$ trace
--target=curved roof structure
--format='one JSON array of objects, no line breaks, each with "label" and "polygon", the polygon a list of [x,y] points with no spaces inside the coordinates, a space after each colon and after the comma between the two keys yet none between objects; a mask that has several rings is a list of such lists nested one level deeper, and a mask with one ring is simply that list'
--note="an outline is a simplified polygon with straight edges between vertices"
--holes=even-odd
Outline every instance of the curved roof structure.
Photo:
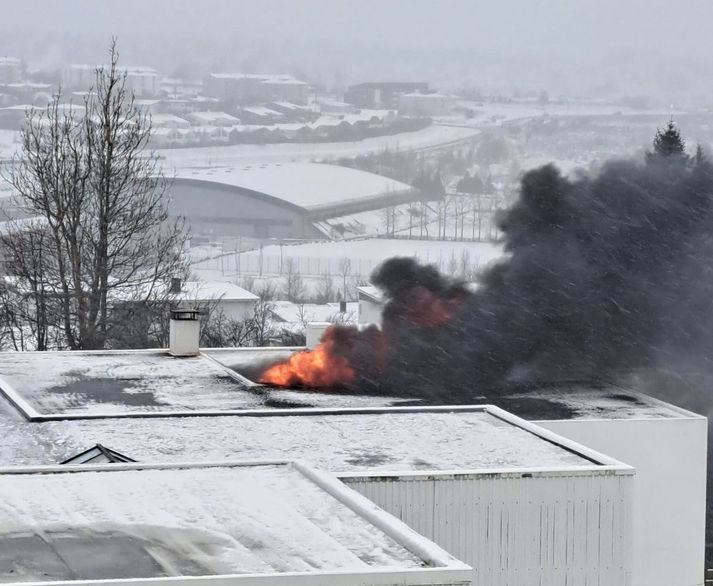
[{"label": "curved roof structure", "polygon": [[381,200],[390,200],[394,198],[413,198],[417,192],[413,187],[395,180],[375,174],[340,166],[320,163],[277,163],[204,168],[204,167],[179,169],[175,176],[178,181],[186,180],[211,182],[263,195],[267,198],[277,199],[310,213],[342,208],[349,205],[370,202],[374,204]]}]

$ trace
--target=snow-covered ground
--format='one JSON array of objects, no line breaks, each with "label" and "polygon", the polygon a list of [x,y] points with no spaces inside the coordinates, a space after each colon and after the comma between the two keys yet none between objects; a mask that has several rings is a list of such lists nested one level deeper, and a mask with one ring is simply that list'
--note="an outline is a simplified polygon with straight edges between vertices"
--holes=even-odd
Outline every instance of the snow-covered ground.
[{"label": "snow-covered ground", "polygon": [[[315,242],[292,245],[270,245],[260,249],[239,253],[231,253],[197,262],[192,267],[193,273],[201,279],[237,278],[243,275],[277,275],[285,273],[288,259],[291,264],[291,269],[303,276],[343,276],[346,270],[348,276],[368,277],[374,269],[386,259],[396,256],[414,257],[425,263],[434,264],[446,272],[466,261],[470,268],[482,269],[503,255],[502,246],[496,243],[480,242],[459,242],[428,240],[389,239],[372,238],[360,240]],[[344,267],[347,259],[348,269]]]}]

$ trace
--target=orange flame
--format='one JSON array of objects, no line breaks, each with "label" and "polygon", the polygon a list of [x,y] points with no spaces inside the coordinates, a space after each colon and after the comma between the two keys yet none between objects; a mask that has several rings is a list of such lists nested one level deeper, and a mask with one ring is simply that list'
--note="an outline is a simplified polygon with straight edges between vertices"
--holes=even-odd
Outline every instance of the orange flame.
[{"label": "orange flame", "polygon": [[295,386],[318,387],[327,387],[352,382],[355,378],[355,372],[345,357],[334,354],[331,341],[328,337],[327,340],[319,344],[312,351],[304,351],[294,354],[285,362],[277,364],[267,369],[261,376],[259,382],[273,385],[289,387]]}]

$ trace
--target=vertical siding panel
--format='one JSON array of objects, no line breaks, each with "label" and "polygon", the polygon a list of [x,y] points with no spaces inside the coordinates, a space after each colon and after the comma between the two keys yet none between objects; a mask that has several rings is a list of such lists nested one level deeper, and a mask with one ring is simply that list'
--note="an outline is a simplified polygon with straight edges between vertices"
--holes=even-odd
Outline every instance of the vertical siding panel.
[{"label": "vertical siding panel", "polygon": [[346,479],[347,484],[410,526],[474,568],[472,586],[628,586],[630,579],[630,530],[631,476],[601,475],[568,475],[560,473],[542,477],[524,478],[514,475],[466,475],[462,476]]}]

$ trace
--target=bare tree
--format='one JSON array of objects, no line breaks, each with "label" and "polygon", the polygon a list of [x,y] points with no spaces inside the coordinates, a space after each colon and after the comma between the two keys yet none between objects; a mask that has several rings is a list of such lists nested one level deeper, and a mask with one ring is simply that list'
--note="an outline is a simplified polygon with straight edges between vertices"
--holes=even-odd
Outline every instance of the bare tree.
[{"label": "bare tree", "polygon": [[348,296],[347,285],[347,281],[352,271],[351,259],[347,257],[343,257],[339,262],[339,272],[342,277],[342,299],[346,301]]},{"label": "bare tree", "polygon": [[286,300],[296,303],[302,302],[306,294],[306,287],[303,279],[299,271],[297,264],[293,258],[286,258],[283,264],[284,283],[282,292]]},{"label": "bare tree", "polygon": [[315,303],[323,304],[335,301],[338,292],[335,289],[333,279],[329,276],[325,276],[323,280],[319,284],[315,298]]},{"label": "bare tree", "polygon": [[[125,308],[128,302],[157,304],[168,296],[167,282],[174,276],[184,276],[187,267],[181,253],[187,236],[182,221],[169,221],[166,194],[170,182],[163,176],[157,156],[147,150],[151,129],[150,117],[138,107],[127,85],[126,73],[119,68],[116,44],[111,42],[109,66],[97,68],[95,88],[84,99],[83,107],[64,104],[59,90],[45,110],[29,110],[20,137],[22,148],[5,177],[17,194],[15,205],[29,217],[40,218],[43,225],[42,238],[32,229],[30,237],[23,226],[17,224],[1,239],[8,256],[8,268],[18,281],[18,287],[33,297],[36,308],[34,322],[37,347],[46,345],[46,329],[61,330],[61,345],[74,349],[103,348],[118,337],[126,322],[113,311],[117,304]],[[39,309],[47,295],[52,298],[54,311],[45,314]]]}]

